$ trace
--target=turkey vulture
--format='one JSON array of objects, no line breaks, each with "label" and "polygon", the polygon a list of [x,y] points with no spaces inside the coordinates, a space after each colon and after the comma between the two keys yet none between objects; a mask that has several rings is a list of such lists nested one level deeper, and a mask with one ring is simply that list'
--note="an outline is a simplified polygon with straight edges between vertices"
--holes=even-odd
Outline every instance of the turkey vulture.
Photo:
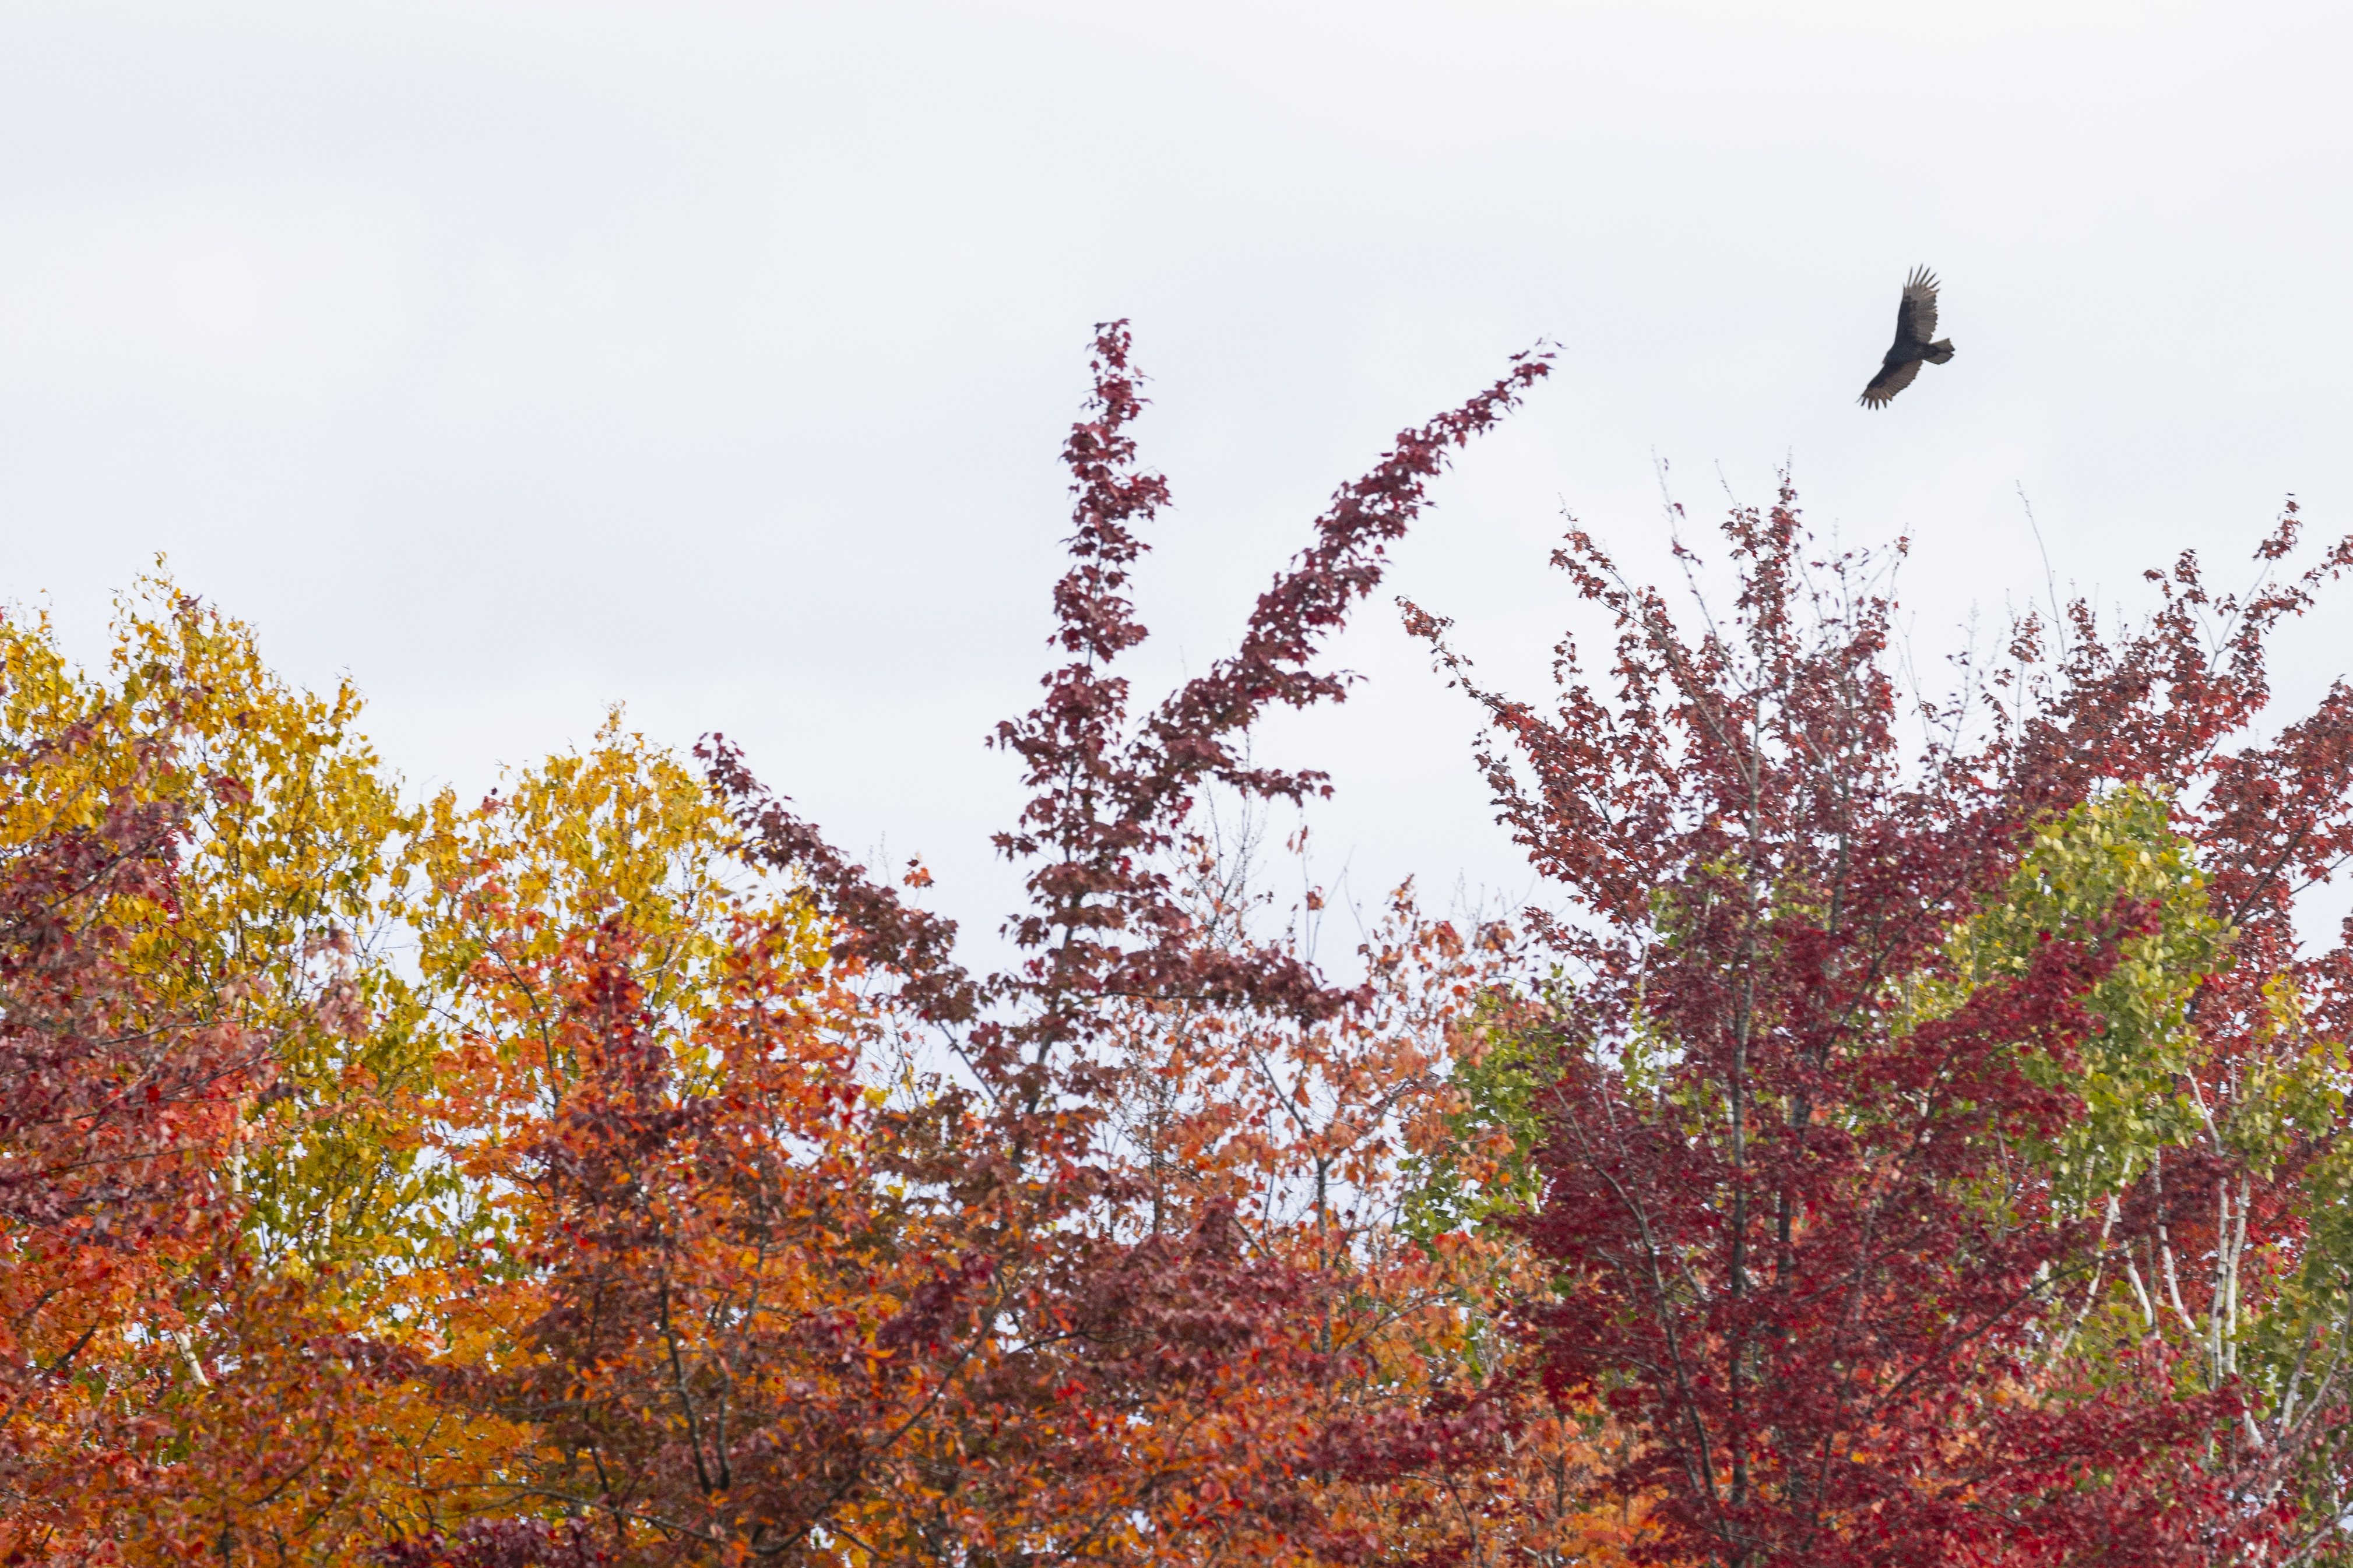
[{"label": "turkey vulture", "polygon": [[1952,358],[1955,351],[1949,340],[1936,340],[1938,281],[1926,268],[1915,268],[1903,287],[1894,345],[1888,350],[1880,371],[1867,385],[1858,402],[1872,408],[1882,407],[1914,380],[1923,361],[1942,364]]}]

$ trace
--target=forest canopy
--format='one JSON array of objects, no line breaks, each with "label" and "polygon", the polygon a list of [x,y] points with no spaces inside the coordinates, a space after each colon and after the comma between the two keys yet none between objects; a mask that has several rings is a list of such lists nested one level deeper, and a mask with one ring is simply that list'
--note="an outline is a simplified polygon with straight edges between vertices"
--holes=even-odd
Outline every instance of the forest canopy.
[{"label": "forest canopy", "polygon": [[2266,651],[2353,566],[2353,537],[2309,551],[2294,504],[2256,546],[2257,585],[2221,593],[2194,553],[2152,573],[2145,621],[2030,613],[1935,692],[1898,670],[1884,562],[1816,542],[1789,489],[1699,542],[1735,585],[1711,606],[1637,582],[1574,523],[1552,562],[1611,633],[1594,661],[1568,641],[1542,701],[1486,685],[1432,609],[1398,605],[1487,727],[1473,764],[1542,880],[1533,907],[1501,920],[1440,919],[1399,888],[1348,963],[1319,964],[1306,935],[1323,893],[1280,907],[1225,822],[1284,823],[1331,781],[1253,760],[1259,720],[1345,696],[1324,645],[1382,586],[1385,547],[1424,521],[1432,479],[1549,372],[1534,353],[1338,489],[1216,664],[1159,695],[1133,690],[1119,661],[1143,639],[1130,575],[1171,492],[1137,448],[1140,381],[1124,322],[1095,337],[1092,398],[1063,447],[1074,506],[1040,700],[990,737],[1029,796],[994,844],[1026,877],[1008,968],[971,970],[922,868],[857,865],[715,734],[681,752],[609,721],[478,802],[410,796],[363,735],[357,690],[303,691],[269,669],[253,629],[157,576],[125,599],[106,668],[75,668],[44,617],[11,614],[0,647],[0,1563],[375,1563],[388,1568],[680,1563],[1715,1564],[2343,1563],[2353,1324],[2348,932],[2314,942],[2298,910],[2353,852],[2353,689],[2274,713]]}]

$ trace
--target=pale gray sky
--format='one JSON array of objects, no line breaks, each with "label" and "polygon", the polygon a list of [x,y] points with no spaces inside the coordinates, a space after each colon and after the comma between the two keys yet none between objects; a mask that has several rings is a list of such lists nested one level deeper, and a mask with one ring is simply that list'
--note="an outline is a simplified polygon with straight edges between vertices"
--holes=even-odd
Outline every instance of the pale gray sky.
[{"label": "pale gray sky", "polygon": [[[2042,589],[2017,488],[2031,495],[2057,574],[2137,599],[2137,569],[2200,545],[2232,579],[2287,491],[2322,530],[2353,527],[2348,256],[2353,254],[2353,13],[2323,5],[945,5],[78,4],[0,9],[0,596],[48,599],[78,651],[100,651],[109,595],[164,550],[183,584],[257,623],[278,666],[311,683],[348,669],[372,699],[372,733],[413,783],[485,787],[496,768],[589,736],[608,700],[677,745],[720,727],[845,846],[925,853],[950,911],[992,925],[1008,890],[985,846],[1017,798],[1009,763],[978,745],[992,721],[1031,701],[1066,505],[1055,453],[1083,392],[1089,324],[1131,315],[1155,404],[1141,436],[1178,497],[1144,583],[1147,680],[1212,658],[1332,488],[1541,336],[1562,346],[1556,380],[1440,487],[1440,507],[1397,554],[1394,586],[1457,618],[1482,668],[1531,690],[1567,612],[1544,563],[1564,504],[1640,564],[1659,561],[1658,459],[1703,522],[1792,463],[1812,521],[1855,543],[1913,535],[1903,595],[1923,658],[1949,648],[1959,618]],[[1467,761],[1473,718],[1400,635],[1383,596],[1340,649],[1371,680],[1344,710],[1281,728],[1267,744],[1339,775],[1317,833],[1361,896],[1413,869],[1429,884],[1525,885]],[[1910,265],[1936,267],[1957,355],[1878,414],[1855,408]],[[2293,692],[2353,664],[2338,618],[2297,632]]]}]

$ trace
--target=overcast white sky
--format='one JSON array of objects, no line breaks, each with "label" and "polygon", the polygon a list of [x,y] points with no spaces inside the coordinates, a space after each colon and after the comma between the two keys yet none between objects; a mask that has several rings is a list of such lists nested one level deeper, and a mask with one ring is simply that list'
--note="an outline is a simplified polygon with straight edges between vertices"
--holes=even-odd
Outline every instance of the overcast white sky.
[{"label": "overcast white sky", "polygon": [[[1055,454],[1083,393],[1090,323],[1130,315],[1155,403],[1141,435],[1178,499],[1143,583],[1146,683],[1215,658],[1333,487],[1542,336],[1562,346],[1555,380],[1445,479],[1391,584],[1451,615],[1487,672],[1532,690],[1569,611],[1544,563],[1565,506],[1640,565],[1658,562],[1660,459],[1696,519],[1768,496],[1786,460],[1815,524],[1855,543],[1913,536],[1901,594],[1923,659],[1951,647],[1961,618],[2042,593],[2043,573],[2017,495],[2031,494],[2057,574],[2137,602],[2137,570],[2195,544],[2237,580],[2248,548],[2291,490],[2320,530],[2351,529],[2352,12],[2321,5],[1090,5],[77,4],[0,8],[0,597],[48,602],[78,652],[101,654],[110,597],[162,550],[184,584],[256,623],[277,666],[311,684],[348,670],[372,701],[371,733],[413,784],[486,788],[498,769],[587,738],[609,701],[675,745],[721,728],[846,847],[928,857],[948,910],[992,927],[1008,891],[985,845],[1018,800],[1010,763],[979,745],[993,720],[1030,705],[1067,506]],[[1370,679],[1344,709],[1279,729],[1268,749],[1337,773],[1320,858],[1366,897],[1411,869],[1429,885],[1526,886],[1467,759],[1475,719],[1400,634],[1383,595],[1338,650]],[[1899,281],[1915,262],[1937,268],[1957,356],[1876,415],[1853,405],[1888,339]],[[2294,637],[2292,695],[2353,665],[2343,619],[2314,620]]]}]

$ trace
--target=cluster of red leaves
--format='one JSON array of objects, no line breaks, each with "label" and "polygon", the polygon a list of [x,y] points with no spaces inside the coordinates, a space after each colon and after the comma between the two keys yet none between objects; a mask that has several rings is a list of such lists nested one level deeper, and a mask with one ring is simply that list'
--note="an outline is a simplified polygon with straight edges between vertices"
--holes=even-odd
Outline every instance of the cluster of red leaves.
[{"label": "cluster of red leaves", "polygon": [[[2059,1355],[2052,1309],[2092,1268],[2139,1247],[2221,1265],[2294,1231],[2289,1160],[2234,1158],[2224,1139],[2145,1163],[2107,1215],[2069,1207],[2023,1150],[2051,1146],[2083,1104],[2067,1075],[2096,1021],[2083,1000],[2152,914],[2126,901],[2078,930],[2043,931],[2032,953],[1939,1016],[1913,1009],[1914,985],[1950,975],[1950,933],[2000,898],[2037,822],[2122,784],[2166,789],[2235,942],[2236,965],[2209,979],[2196,1004],[2203,1064],[2179,1091],[2227,1103],[2263,1046],[2263,984],[2291,974],[2341,1009],[2344,950],[2300,965],[2287,921],[2297,885],[2327,875],[2353,844],[2353,731],[2342,687],[2274,743],[2223,753],[2264,703],[2264,638],[2353,556],[2348,541],[2297,582],[2238,601],[2211,601],[2186,556],[2147,629],[2110,639],[2080,604],[2055,671],[2023,623],[2008,668],[1973,689],[1991,714],[1973,730],[1967,703],[1932,707],[1926,756],[1906,757],[1886,649],[1890,603],[1863,586],[1859,559],[1814,560],[1787,490],[1767,512],[1736,511],[1725,529],[1741,583],[1734,621],[1684,633],[1656,590],[1632,588],[1582,531],[1555,559],[1618,626],[1610,693],[1587,685],[1567,644],[1556,716],[1480,689],[1444,641],[1445,623],[1408,605],[1408,623],[1483,703],[1510,746],[1482,757],[1507,825],[1581,912],[1544,925],[1573,978],[1521,1019],[1556,1052],[1561,1074],[1545,1101],[1544,1200],[1525,1232],[1561,1271],[1559,1300],[1531,1313],[1548,1387],[1600,1398],[1642,1438],[1612,1478],[1621,1494],[1654,1497],[1651,1559],[1750,1564],[2265,1561],[2295,1511],[2278,1479],[2316,1426],[2262,1433],[2231,1367],[2154,1330],[2121,1360],[2089,1368]],[[2262,554],[2286,554],[2293,514]]]},{"label": "cluster of red leaves", "polygon": [[272,1080],[271,1044],[224,1020],[181,1016],[147,985],[132,942],[169,928],[182,818],[154,785],[165,754],[153,736],[137,747],[129,776],[66,799],[26,787],[43,770],[74,771],[94,742],[85,724],[0,763],[0,796],[9,816],[48,815],[0,864],[0,1552],[12,1563],[111,1536],[108,1510],[177,1483],[162,1406],[204,1377],[188,1341],[183,1283],[216,1268],[237,1215],[223,1178],[243,1109]]},{"label": "cluster of red leaves", "polygon": [[1121,1079],[1102,1047],[1121,1010],[1155,1002],[1226,1008],[1293,1026],[1327,1020],[1370,999],[1365,988],[1330,986],[1294,951],[1204,924],[1176,893],[1167,865],[1200,789],[1214,782],[1250,796],[1298,800],[1324,787],[1321,775],[1250,767],[1237,748],[1270,703],[1303,706],[1343,695],[1344,679],[1310,667],[1316,644],[1378,580],[1383,545],[1402,534],[1449,452],[1491,425],[1547,366],[1532,358],[1455,412],[1404,435],[1371,474],[1340,490],[1308,549],[1258,602],[1237,650],[1131,726],[1126,682],[1108,667],[1145,635],[1124,594],[1166,482],[1137,468],[1129,426],[1142,408],[1124,323],[1098,334],[1095,416],[1076,427],[1064,451],[1077,493],[1071,568],[1054,591],[1059,646],[1075,658],[1047,677],[1044,703],[998,731],[1036,795],[999,848],[1029,862],[1032,908],[1011,930],[1035,955],[1016,973],[975,982],[948,961],[945,924],[907,909],[760,792],[722,744],[712,750],[713,781],[738,800],[757,856],[804,876],[846,931],[840,953],[898,977],[901,1006],[942,1031],[970,1080],[909,1118],[898,1142],[897,1174],[943,1194],[951,1240],[925,1301],[937,1328],[920,1342],[934,1356],[985,1367],[939,1415],[944,1499],[968,1490],[990,1500],[959,1519],[944,1511],[933,1551],[968,1550],[975,1530],[1029,1556],[1155,1551],[1172,1534],[1269,1553],[1361,1553],[1364,1543],[1334,1535],[1299,1481],[1323,1436],[1300,1419],[1303,1405],[1336,1375],[1334,1351],[1312,1331],[1328,1278],[1286,1258],[1250,1256],[1228,1209],[1205,1204],[1188,1232],[1133,1237],[1105,1218],[1142,1194],[1101,1135]]}]

